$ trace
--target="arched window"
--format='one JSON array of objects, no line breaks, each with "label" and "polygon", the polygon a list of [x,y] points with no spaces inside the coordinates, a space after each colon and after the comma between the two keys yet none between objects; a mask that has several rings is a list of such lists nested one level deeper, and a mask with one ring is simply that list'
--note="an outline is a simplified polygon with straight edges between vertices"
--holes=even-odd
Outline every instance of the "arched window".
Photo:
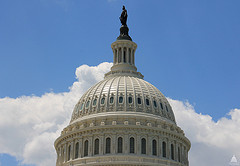
[{"label": "arched window", "polygon": [[122,151],[123,145],[123,141],[122,137],[119,137],[118,140],[118,147],[117,151],[118,153],[122,153],[123,149]]},{"label": "arched window", "polygon": [[181,162],[181,154],[180,147],[178,147],[178,162]]},{"label": "arched window", "polygon": [[162,156],[165,157],[166,157],[166,142],[162,142]]},{"label": "arched window", "polygon": [[129,63],[131,63],[131,49],[129,47]]},{"label": "arched window", "polygon": [[156,155],[155,156],[157,155],[157,144],[156,140],[153,140],[152,143],[152,155]]},{"label": "arched window", "polygon": [[135,149],[134,144],[134,138],[132,136],[130,139],[130,153],[134,153]]},{"label": "arched window", "polygon": [[75,146],[75,159],[77,159],[79,155],[79,143],[77,142]]},{"label": "arched window", "polygon": [[152,102],[154,103],[154,107],[157,107],[157,104],[155,100]]},{"label": "arched window", "polygon": [[99,138],[95,139],[94,144],[94,153],[95,155],[99,154],[99,139],[97,139]]},{"label": "arched window", "polygon": [[147,139],[143,138],[141,140],[141,154],[146,154],[146,140]]},{"label": "arched window", "polygon": [[171,159],[174,160],[174,146],[175,145],[171,144]]},{"label": "arched window", "polygon": [[101,104],[104,104],[105,103],[105,99],[104,96],[101,100]]},{"label": "arched window", "polygon": [[80,110],[82,110],[84,106],[84,104],[83,102],[80,108]]},{"label": "arched window", "polygon": [[84,157],[87,156],[88,156],[88,141],[87,139],[84,143]]},{"label": "arched window", "polygon": [[139,97],[137,98],[138,104],[141,104],[141,98]]},{"label": "arched window", "polygon": [[112,104],[114,100],[114,97],[112,95],[110,98],[110,103]]},{"label": "arched window", "polygon": [[94,99],[93,102],[93,106],[96,106],[97,99]]},{"label": "arched window", "polygon": [[168,108],[166,104],[166,109],[168,113]]},{"label": "arched window", "polygon": [[119,103],[123,103],[123,97],[121,95],[119,98]]},{"label": "arched window", "polygon": [[106,154],[109,153],[110,153],[111,147],[111,140],[112,139],[108,138],[106,140]]},{"label": "arched window", "polygon": [[70,160],[71,152],[71,145],[69,145],[68,150],[68,162]]},{"label": "arched window", "polygon": [[149,99],[146,99],[146,105],[149,106],[150,104]]},{"label": "arched window", "polygon": [[90,101],[88,101],[86,105],[86,108],[90,107],[89,106]]},{"label": "arched window", "polygon": [[160,106],[163,111],[163,105],[160,101]]},{"label": "arched window", "polygon": [[128,103],[131,104],[132,102],[132,97],[130,97],[132,96],[128,97]]}]

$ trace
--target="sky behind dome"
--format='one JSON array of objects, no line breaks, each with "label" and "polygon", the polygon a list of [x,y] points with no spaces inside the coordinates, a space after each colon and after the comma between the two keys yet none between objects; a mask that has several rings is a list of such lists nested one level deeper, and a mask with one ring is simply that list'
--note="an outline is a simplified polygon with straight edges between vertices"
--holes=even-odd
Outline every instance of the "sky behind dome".
[{"label": "sky behind dome", "polygon": [[[136,53],[136,65],[139,71],[144,75],[144,79],[157,87],[167,97],[181,101],[190,103],[198,114],[208,115],[216,122],[222,118],[230,116],[229,111],[239,107],[240,91],[240,74],[239,70],[240,62],[240,19],[239,0],[182,0],[154,0],[150,1],[142,0],[121,1],[117,0],[34,0],[12,0],[10,1],[0,1],[0,98],[4,99],[8,97],[12,99],[35,96],[40,97],[47,93],[61,94],[69,91],[69,87],[76,81],[75,70],[82,65],[96,66],[103,62],[112,62],[112,51],[110,45],[115,41],[119,34],[120,23],[119,18],[123,3],[128,11],[128,20],[129,34],[138,45]],[[0,159],[5,158],[4,161],[11,160],[9,156],[1,155]],[[22,160],[16,153],[15,157]],[[7,153],[6,149],[0,153]]]}]

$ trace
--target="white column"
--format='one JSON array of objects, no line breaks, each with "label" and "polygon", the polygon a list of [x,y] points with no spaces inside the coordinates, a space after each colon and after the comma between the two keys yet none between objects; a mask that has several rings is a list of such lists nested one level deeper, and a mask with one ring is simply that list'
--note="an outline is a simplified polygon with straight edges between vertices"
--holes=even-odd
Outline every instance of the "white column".
[{"label": "white column", "polygon": [[141,153],[141,147],[142,143],[141,145],[141,138],[140,135],[137,135],[136,140],[137,145],[140,145],[140,146],[137,146],[136,149],[136,154],[140,155]]},{"label": "white column", "polygon": [[92,147],[93,142],[92,144],[93,138],[93,137],[92,135],[89,139],[88,151],[88,153],[89,151],[88,156],[93,156],[92,150],[93,151],[92,149],[93,145]]},{"label": "white column", "polygon": [[126,63],[129,63],[129,48],[126,48]]},{"label": "white column", "polygon": [[129,150],[130,144],[129,139],[131,138],[127,137],[129,136],[125,134],[124,137],[124,141],[125,139],[124,143],[125,142],[123,147],[125,147],[123,149],[125,154],[128,154],[130,149]]},{"label": "white column", "polygon": [[99,147],[100,145],[99,150],[99,154],[102,155],[103,155],[104,150],[103,152],[104,146],[104,136],[102,134],[100,137],[100,143]]},{"label": "white column", "polygon": [[116,141],[117,137],[116,134],[114,135],[113,136],[111,140],[111,154],[116,154],[117,144],[117,139]]},{"label": "white column", "polygon": [[158,152],[157,156],[160,157],[162,156],[162,142],[160,138],[158,138],[157,142],[158,140],[157,144],[158,142],[157,146],[158,144],[157,149],[157,154]]},{"label": "white column", "polygon": [[64,148],[64,162],[68,161],[67,160],[67,143],[65,143]]},{"label": "white column", "polygon": [[83,156],[83,151],[84,147],[83,149],[84,145],[83,147],[83,141],[82,136],[79,140],[79,158],[82,158]]}]

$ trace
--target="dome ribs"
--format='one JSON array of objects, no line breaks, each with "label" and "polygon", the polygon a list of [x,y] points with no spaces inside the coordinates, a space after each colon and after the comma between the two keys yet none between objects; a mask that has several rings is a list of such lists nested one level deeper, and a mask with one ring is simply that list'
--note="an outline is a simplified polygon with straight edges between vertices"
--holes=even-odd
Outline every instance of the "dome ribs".
[{"label": "dome ribs", "polygon": [[[71,123],[79,118],[87,115],[99,113],[104,112],[114,112],[118,111],[131,112],[144,112],[156,115],[172,121],[176,124],[175,119],[172,109],[167,100],[159,90],[153,85],[142,79],[136,77],[130,76],[117,76],[115,77],[109,77],[89,88],[87,92],[83,95],[75,107],[72,116]],[[103,104],[101,104],[101,100],[104,96],[105,100]],[[141,100],[141,104],[138,103],[138,96]],[[161,107],[160,100],[163,106],[163,110]],[[168,113],[166,110],[166,105],[168,108]],[[82,104],[85,106],[81,109]],[[154,101],[157,103],[155,107]],[[129,104],[129,97],[131,97]],[[112,96],[111,102],[109,101]],[[120,102],[120,97],[122,97]],[[94,102],[95,98],[97,100]]]},{"label": "dome ribs", "polygon": [[[111,82],[108,88],[107,101],[106,105],[107,105],[106,109],[108,110],[106,111],[113,111],[113,109],[109,103],[109,102],[111,95],[111,88],[115,79],[116,79],[116,77],[112,79],[111,78]],[[110,82],[110,79],[109,80]]]}]

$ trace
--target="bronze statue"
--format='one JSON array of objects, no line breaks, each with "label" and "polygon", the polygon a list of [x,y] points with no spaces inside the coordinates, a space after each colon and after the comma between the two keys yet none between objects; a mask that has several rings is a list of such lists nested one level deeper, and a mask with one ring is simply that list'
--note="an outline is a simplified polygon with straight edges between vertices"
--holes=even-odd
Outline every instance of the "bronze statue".
[{"label": "bronze statue", "polygon": [[120,34],[117,39],[118,40],[128,40],[132,41],[132,40],[128,33],[129,29],[129,27],[128,29],[126,22],[127,24],[127,19],[128,15],[127,14],[127,9],[126,11],[125,6],[122,7],[122,12],[120,17],[119,18],[121,22],[122,26],[120,28]]},{"label": "bronze statue", "polygon": [[128,17],[127,13],[127,9],[126,11],[125,6],[123,6],[122,10],[123,10],[120,17],[119,18],[121,22],[121,24],[124,26],[128,26],[126,25],[127,19],[127,15]]}]

